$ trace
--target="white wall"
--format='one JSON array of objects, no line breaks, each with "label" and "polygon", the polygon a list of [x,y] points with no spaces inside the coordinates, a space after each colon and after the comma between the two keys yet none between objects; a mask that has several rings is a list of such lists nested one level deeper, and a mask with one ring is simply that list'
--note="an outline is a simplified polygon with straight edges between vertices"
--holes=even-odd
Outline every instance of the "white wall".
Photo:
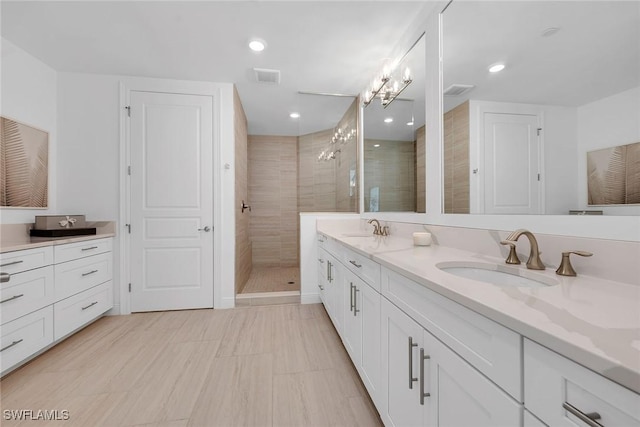
[{"label": "white wall", "polygon": [[58,204],[61,211],[86,213],[89,218],[118,221],[118,235],[114,246],[119,249],[114,254],[116,261],[115,275],[120,278],[115,294],[116,312],[128,313],[128,305],[126,268],[128,261],[124,244],[126,237],[124,223],[121,219],[121,172],[121,121],[124,116],[124,106],[121,99],[121,84],[128,89],[152,90],[179,93],[200,93],[214,96],[214,145],[214,174],[219,171],[214,180],[214,308],[232,308],[235,300],[234,281],[235,256],[234,172],[233,84],[225,84],[156,79],[126,76],[71,73],[60,72],[58,80],[59,101],[58,106],[60,142],[58,149],[60,164],[58,177],[59,187]]},{"label": "white wall", "polygon": [[0,222],[4,224],[19,223],[32,223],[36,215],[55,214],[57,207],[57,184],[56,173],[57,169],[56,156],[58,133],[56,117],[56,100],[57,90],[55,70],[3,38],[1,38],[1,91],[0,114],[32,126],[45,130],[49,132],[49,154],[48,209],[13,209],[3,208],[0,212]]},{"label": "white wall", "polygon": [[580,209],[602,209],[607,215],[640,215],[640,206],[632,206],[588,207],[587,202],[587,176],[586,153],[598,149],[640,142],[640,86],[620,93],[582,106],[578,108],[578,186]]}]

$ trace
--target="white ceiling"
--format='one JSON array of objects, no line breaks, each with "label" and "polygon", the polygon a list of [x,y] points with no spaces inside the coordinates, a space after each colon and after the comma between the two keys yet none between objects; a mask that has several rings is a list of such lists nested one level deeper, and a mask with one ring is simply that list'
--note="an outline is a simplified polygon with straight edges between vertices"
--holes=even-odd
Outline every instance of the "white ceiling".
[{"label": "white ceiling", "polygon": [[[247,116],[250,134],[296,135],[333,127],[353,99],[299,95],[298,91],[356,94],[362,90],[381,64],[382,59],[392,51],[413,19],[430,7],[427,2],[403,1],[199,1],[113,1],[109,2],[1,1],[2,36],[59,71],[124,75],[236,83]],[[253,67],[281,70],[281,84],[276,86],[256,83]],[[267,41],[267,49],[260,53],[251,52],[246,45],[251,37],[259,37]],[[290,111],[299,111],[303,116],[298,120],[288,118]]]},{"label": "white ceiling", "polygon": [[[443,14],[444,89],[453,84],[469,84],[477,86],[465,95],[456,97],[445,97],[444,106],[447,111],[467,99],[567,106],[580,106],[640,85],[640,1],[492,1],[464,2],[455,0]],[[507,66],[502,72],[493,74],[488,73],[488,67],[495,62],[504,62]],[[560,29],[554,35],[545,37],[541,33],[550,26]]]}]

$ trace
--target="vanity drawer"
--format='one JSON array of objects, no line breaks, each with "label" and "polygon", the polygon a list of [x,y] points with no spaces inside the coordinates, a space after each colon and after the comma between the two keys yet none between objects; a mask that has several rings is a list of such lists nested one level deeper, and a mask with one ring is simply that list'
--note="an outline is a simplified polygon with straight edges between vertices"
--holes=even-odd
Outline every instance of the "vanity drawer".
[{"label": "vanity drawer", "polygon": [[345,266],[380,293],[380,265],[376,262],[349,249],[343,247],[342,252],[342,256],[341,260]]},{"label": "vanity drawer", "polygon": [[[640,426],[640,395],[611,381],[576,363],[530,340],[524,339],[524,387],[525,407],[546,424],[552,426],[562,426],[587,425],[570,411],[579,411],[584,414],[597,413],[601,418],[596,421],[603,426]],[[569,410],[568,405],[574,407]]]},{"label": "vanity drawer", "polygon": [[50,245],[45,247],[11,252],[1,253],[0,256],[0,272],[5,273],[14,274],[53,264],[53,249]]},{"label": "vanity drawer", "polygon": [[112,282],[109,281],[59,302],[54,304],[55,340],[59,340],[75,330],[101,315],[113,307],[113,297]]},{"label": "vanity drawer", "polygon": [[45,267],[11,275],[9,282],[3,283],[0,289],[0,321],[3,325],[24,315],[32,312],[54,302],[54,270],[53,266]]},{"label": "vanity drawer", "polygon": [[74,243],[55,246],[54,251],[54,255],[55,263],[57,264],[81,258],[92,256],[98,254],[112,251],[112,238],[107,238],[105,239],[101,239],[91,240]]},{"label": "vanity drawer", "polygon": [[381,284],[382,294],[468,362],[517,400],[522,402],[521,379],[521,339],[520,335],[479,314],[474,312],[451,300],[387,268],[381,267]]},{"label": "vanity drawer", "polygon": [[53,308],[51,305],[17,319],[2,326],[2,335],[0,341],[0,347],[1,351],[0,360],[1,365],[0,368],[3,374],[7,372],[13,367],[33,355],[53,342]]},{"label": "vanity drawer", "polygon": [[112,279],[112,255],[110,252],[55,265],[55,296],[56,300],[63,299],[75,294]]}]

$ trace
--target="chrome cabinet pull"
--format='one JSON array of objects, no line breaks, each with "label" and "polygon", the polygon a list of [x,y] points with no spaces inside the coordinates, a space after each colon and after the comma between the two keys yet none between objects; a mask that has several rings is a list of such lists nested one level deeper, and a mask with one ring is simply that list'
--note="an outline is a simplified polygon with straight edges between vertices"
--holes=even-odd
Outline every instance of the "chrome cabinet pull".
[{"label": "chrome cabinet pull", "polygon": [[81,251],[85,251],[97,249],[99,247],[97,246],[92,246],[90,247],[82,248]]},{"label": "chrome cabinet pull", "polygon": [[328,269],[328,274],[327,272],[328,281],[331,283],[333,281],[332,272],[332,268],[333,264],[329,261],[327,263]]},{"label": "chrome cabinet pull", "polygon": [[93,302],[85,307],[82,307],[82,309],[83,311],[99,303],[97,302],[99,301],[94,301],[96,302]]},{"label": "chrome cabinet pull", "polygon": [[4,272],[0,273],[0,283],[5,283],[10,281],[11,276],[9,273],[5,273]]},{"label": "chrome cabinet pull", "polygon": [[355,285],[354,287],[354,301],[353,305],[354,311],[354,316],[356,316],[359,311],[360,313],[360,311],[357,307],[357,292],[360,292],[358,288]]},{"label": "chrome cabinet pull", "polygon": [[83,273],[82,276],[83,277],[93,274],[97,273],[99,271],[97,270],[93,270],[86,273]]},{"label": "chrome cabinet pull", "polygon": [[430,355],[425,355],[424,348],[420,348],[420,353],[420,404],[424,406],[424,398],[426,397],[430,397],[430,393],[425,393],[424,390],[424,361],[430,359]]},{"label": "chrome cabinet pull", "polygon": [[350,260],[349,262],[353,265],[358,268],[360,268],[363,266],[360,264],[356,264],[358,263],[354,260]]},{"label": "chrome cabinet pull", "polygon": [[24,294],[18,294],[20,295],[16,295],[1,301],[0,300],[0,304],[3,303],[7,302],[20,298],[24,296]]},{"label": "chrome cabinet pull", "polygon": [[350,282],[350,311],[353,311],[354,309],[354,291],[353,293],[354,286],[352,282]]},{"label": "chrome cabinet pull", "polygon": [[0,349],[0,352],[4,351],[22,342],[23,340],[24,339],[20,339],[18,340],[13,342],[7,346]]},{"label": "chrome cabinet pull", "polygon": [[414,378],[413,375],[412,364],[413,366],[413,357],[412,355],[413,347],[417,347],[418,345],[417,343],[413,343],[413,341],[412,337],[408,337],[409,369],[408,368],[409,376],[409,389],[413,389],[413,382],[419,381],[418,380],[418,378]]},{"label": "chrome cabinet pull", "polygon": [[567,402],[564,402],[562,406],[569,412],[578,418],[586,424],[591,427],[604,427],[603,424],[598,423],[596,420],[602,419],[601,418],[600,414],[596,412],[589,413],[585,413],[581,411],[574,406]]},{"label": "chrome cabinet pull", "polygon": [[324,287],[322,285],[318,284],[318,287],[321,289],[319,290],[324,290]]},{"label": "chrome cabinet pull", "polygon": [[325,261],[323,259],[319,258],[318,257],[318,261],[322,264],[324,264]]},{"label": "chrome cabinet pull", "polygon": [[20,260],[11,262],[8,263],[0,264],[0,267],[4,267],[14,265],[16,265],[24,262],[24,260]]}]

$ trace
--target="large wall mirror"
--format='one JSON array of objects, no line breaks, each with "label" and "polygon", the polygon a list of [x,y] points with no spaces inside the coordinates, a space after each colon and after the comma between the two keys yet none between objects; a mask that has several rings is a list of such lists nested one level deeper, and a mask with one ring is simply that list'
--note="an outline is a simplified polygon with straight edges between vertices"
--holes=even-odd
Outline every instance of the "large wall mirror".
[{"label": "large wall mirror", "polygon": [[374,98],[363,109],[364,148],[363,157],[363,184],[364,212],[425,212],[425,54],[424,37],[422,35],[390,72],[399,76],[395,80],[402,80],[403,75],[410,75],[411,83],[390,103],[384,106],[381,97]]},{"label": "large wall mirror", "polygon": [[[442,14],[443,46],[443,208],[446,213],[522,214],[550,214],[589,213],[611,215],[640,215],[640,204],[595,203],[589,196],[588,176],[598,173],[587,157],[603,149],[632,146],[640,140],[640,2],[611,1],[575,2],[566,1],[472,2],[454,0]],[[628,150],[626,160],[613,156],[601,174],[604,189],[618,176],[625,176],[627,187],[640,186],[640,147],[633,153]]]}]

